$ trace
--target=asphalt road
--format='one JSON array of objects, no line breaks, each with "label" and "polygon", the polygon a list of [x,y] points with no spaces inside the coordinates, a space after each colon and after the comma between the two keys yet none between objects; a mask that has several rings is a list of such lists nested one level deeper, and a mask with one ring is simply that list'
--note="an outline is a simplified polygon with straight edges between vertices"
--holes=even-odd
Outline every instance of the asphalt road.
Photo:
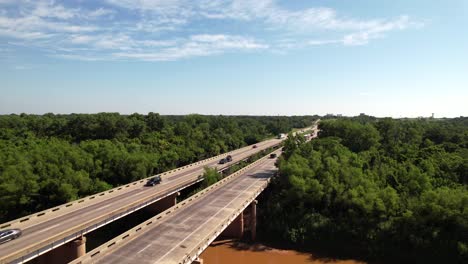
[{"label": "asphalt road", "polygon": [[172,215],[162,219],[160,223],[147,229],[139,235],[123,243],[111,250],[106,251],[94,258],[89,262],[96,263],[179,263],[186,257],[188,253],[199,247],[200,241],[205,241],[231,217],[237,211],[261,188],[276,170],[274,163],[276,159],[267,159],[235,178],[189,205],[176,211]]},{"label": "asphalt road", "polygon": [[[160,184],[153,187],[145,187],[143,183],[139,183],[114,194],[104,196],[85,202],[82,204],[61,210],[61,211],[42,218],[12,227],[13,228],[20,227],[23,231],[23,235],[19,238],[0,245],[0,263],[3,263],[7,257],[20,251],[35,247],[39,245],[44,246],[53,241],[57,241],[64,238],[60,234],[88,222],[90,226],[101,220],[103,216],[111,219],[113,214],[116,214],[137,201],[150,200],[160,196],[162,197],[184,184],[191,182],[199,175],[203,173],[203,166],[216,167],[229,166],[230,163],[222,165],[218,164],[218,160],[214,160],[208,163],[195,165],[191,168],[165,176]],[[247,147],[237,150],[235,153],[231,154],[234,160],[239,160],[244,159],[254,153],[267,148],[279,142],[277,139],[271,139],[257,144],[258,148]]]}]

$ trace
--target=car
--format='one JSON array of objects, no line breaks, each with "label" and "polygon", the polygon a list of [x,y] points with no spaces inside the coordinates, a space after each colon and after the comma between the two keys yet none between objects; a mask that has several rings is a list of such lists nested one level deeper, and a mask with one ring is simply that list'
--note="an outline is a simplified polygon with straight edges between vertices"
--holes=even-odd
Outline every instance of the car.
[{"label": "car", "polygon": [[148,186],[154,186],[160,183],[161,182],[161,178],[159,175],[154,177],[150,179],[149,179],[145,185]]},{"label": "car", "polygon": [[20,236],[21,236],[22,232],[20,229],[8,229],[0,231],[0,244],[17,238]]},{"label": "car", "polygon": [[227,163],[228,162],[231,162],[232,160],[232,156],[230,155],[229,154],[226,158]]},{"label": "car", "polygon": [[252,149],[253,148],[257,148],[257,145],[253,145]]},{"label": "car", "polygon": [[219,163],[220,164],[224,164],[228,161],[224,158],[220,160]]},{"label": "car", "polygon": [[271,153],[270,156],[270,158],[276,158],[277,156],[277,154],[275,153]]}]

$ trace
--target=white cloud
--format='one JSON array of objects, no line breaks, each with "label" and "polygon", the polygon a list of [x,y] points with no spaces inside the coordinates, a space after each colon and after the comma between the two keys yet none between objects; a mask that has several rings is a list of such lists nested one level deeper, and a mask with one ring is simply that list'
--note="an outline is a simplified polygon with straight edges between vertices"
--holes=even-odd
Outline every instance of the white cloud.
[{"label": "white cloud", "polygon": [[119,7],[133,10],[137,10],[149,12],[153,12],[157,13],[161,16],[166,17],[173,16],[183,17],[190,16],[191,10],[190,10],[193,5],[190,1],[178,0],[107,0],[108,3]]},{"label": "white cloud", "polygon": [[93,11],[89,12],[88,16],[92,18],[102,17],[107,16],[113,16],[115,13],[115,11],[110,9],[100,8],[97,9]]},{"label": "white cloud", "polygon": [[75,17],[79,14],[79,10],[77,9],[73,9],[65,8],[64,6],[55,4],[53,1],[37,1],[37,4],[32,12],[33,17],[34,16],[52,18],[65,19],[69,19]]},{"label": "white cloud", "polygon": [[97,27],[93,26],[76,24],[66,21],[78,15],[78,9],[67,9],[60,5],[54,5],[53,2],[47,1],[38,1],[33,4],[27,0],[23,6],[24,10],[20,8],[20,16],[8,16],[8,14],[0,14],[0,36],[2,35],[24,40],[50,38],[58,34],[96,31]]},{"label": "white cloud", "polygon": [[336,44],[342,42],[339,40],[309,40],[307,43],[308,45],[313,46],[323,45],[332,44]]},{"label": "white cloud", "polygon": [[267,24],[276,29],[287,29],[291,31],[298,31],[305,32],[319,29],[324,30],[341,30],[368,31],[378,30],[385,31],[385,28],[394,27],[406,28],[411,22],[407,17],[401,17],[395,20],[364,20],[340,18],[334,9],[322,7],[312,8],[308,8],[297,11],[291,11],[283,8],[276,4],[275,0],[201,0],[197,1],[185,0],[107,0],[108,3],[124,8],[155,14],[162,17],[157,19],[168,21],[172,20],[178,24],[184,24],[179,22],[202,17],[212,19],[226,19],[244,21],[256,21]]},{"label": "white cloud", "polygon": [[85,35],[72,35],[70,38],[70,42],[76,44],[87,44],[93,41],[94,39],[94,37],[93,36]]},{"label": "white cloud", "polygon": [[69,54],[53,54],[52,57],[71,60],[86,61],[97,61],[110,60],[110,58],[100,57],[93,54],[91,55],[87,55]]},{"label": "white cloud", "polygon": [[251,50],[259,50],[268,48],[267,45],[259,43],[252,39],[239,36],[223,35],[212,35],[204,34],[202,35],[194,35],[187,39],[179,41],[176,45],[150,52],[123,52],[115,53],[112,55],[118,58],[136,59],[148,61],[168,61],[200,56],[205,56],[238,50],[242,50],[246,51]]},{"label": "white cloud", "polygon": [[[0,0],[8,8],[0,9],[0,38],[20,40],[23,46],[36,48],[62,58],[91,60],[93,57],[101,59],[171,60],[231,52],[241,52],[271,50],[276,53],[283,53],[287,50],[305,48],[311,46],[337,44],[349,46],[366,44],[373,39],[383,38],[392,31],[402,30],[419,25],[407,16],[401,16],[395,19],[367,19],[343,18],[332,8],[316,7],[297,10],[289,10],[277,4],[276,0],[201,0],[197,1],[181,0],[103,0],[107,5],[95,5],[91,8],[77,2],[46,0],[17,0],[15,4],[7,0]],[[245,30],[239,34],[239,25],[243,26]]]},{"label": "white cloud", "polygon": [[396,30],[402,30],[407,28],[412,25],[418,26],[417,24],[410,21],[408,16],[402,16],[395,21],[378,22],[358,32],[348,34],[343,37],[343,45],[363,45],[368,43],[372,39],[379,38],[383,37],[385,32]]}]

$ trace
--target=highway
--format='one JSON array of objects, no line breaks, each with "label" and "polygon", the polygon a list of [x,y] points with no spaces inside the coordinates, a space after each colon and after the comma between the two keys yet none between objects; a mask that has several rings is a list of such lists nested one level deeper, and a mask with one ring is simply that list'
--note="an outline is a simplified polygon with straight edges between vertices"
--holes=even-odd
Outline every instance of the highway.
[{"label": "highway", "polygon": [[[124,234],[117,238],[90,252],[86,255],[71,263],[183,263],[189,263],[201,253],[235,217],[266,187],[270,178],[277,170],[274,165],[275,159],[265,158],[244,171],[236,175],[219,186],[207,192],[199,198],[175,211],[164,218],[158,220],[155,218],[148,220],[149,224],[144,223],[129,231],[129,234],[137,232],[133,237]],[[119,239],[129,237],[129,238],[119,243]]]},{"label": "highway", "polygon": [[203,174],[203,166],[223,168],[229,166],[233,163],[218,165],[219,159],[229,154],[237,161],[244,159],[260,151],[279,144],[282,140],[272,139],[257,144],[257,149],[250,146],[200,162],[163,174],[161,184],[151,187],[144,187],[146,180],[139,181],[99,194],[82,199],[66,205],[59,206],[57,210],[53,209],[46,212],[36,214],[1,225],[1,229],[10,228],[19,228],[23,229],[23,235],[19,238],[0,245],[0,263],[14,262],[19,263],[37,256],[46,252],[53,248],[79,237],[103,225],[113,221],[149,204],[161,199],[200,180],[198,177]]}]

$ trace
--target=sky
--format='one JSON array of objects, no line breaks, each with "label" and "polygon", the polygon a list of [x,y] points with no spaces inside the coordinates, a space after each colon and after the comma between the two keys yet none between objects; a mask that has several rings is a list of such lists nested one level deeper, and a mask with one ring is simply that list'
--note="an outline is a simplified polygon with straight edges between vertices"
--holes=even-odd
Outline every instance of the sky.
[{"label": "sky", "polygon": [[154,112],[164,114],[257,115],[324,115],[330,113],[352,116],[362,113],[375,116],[408,117],[428,116],[447,117],[468,116],[468,0],[441,1],[437,0],[293,0],[23,0],[0,0],[0,114],[19,114],[119,112],[123,114]]}]

